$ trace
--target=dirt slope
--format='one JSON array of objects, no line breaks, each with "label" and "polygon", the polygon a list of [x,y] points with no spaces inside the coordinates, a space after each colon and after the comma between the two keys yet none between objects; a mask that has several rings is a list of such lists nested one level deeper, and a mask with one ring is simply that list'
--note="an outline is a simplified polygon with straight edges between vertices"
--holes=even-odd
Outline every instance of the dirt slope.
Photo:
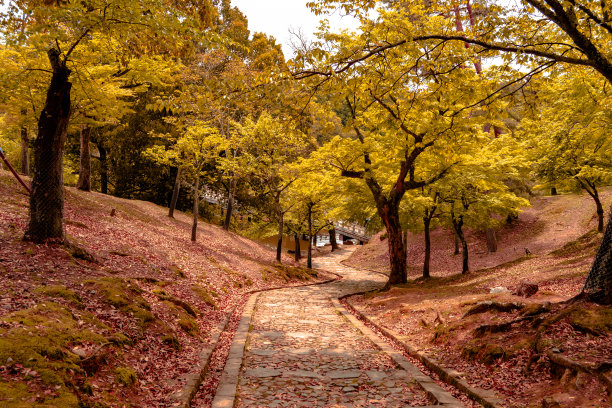
[{"label": "dirt slope", "polygon": [[96,193],[85,193],[69,187],[66,191],[66,231],[71,243],[80,249],[61,246],[41,246],[21,241],[27,220],[27,196],[8,172],[0,171],[0,284],[0,403],[10,407],[169,407],[169,396],[183,385],[184,374],[194,370],[199,351],[208,340],[211,328],[215,327],[233,307],[242,303],[248,290],[300,283],[307,279],[317,279],[301,269],[276,267],[272,262],[275,254],[266,247],[212,225],[201,224],[197,244],[190,241],[190,217],[179,212],[174,220],[167,217],[167,209],[145,202],[124,200]]},{"label": "dirt slope", "polygon": [[[595,232],[594,206],[588,196],[568,196],[536,198],[533,207],[521,214],[518,221],[500,232],[499,253],[487,255],[484,238],[476,233],[469,233],[472,272],[461,276],[461,256],[453,256],[453,238],[442,230],[433,234],[432,269],[433,278],[427,281],[420,279],[422,257],[421,236],[411,235],[409,242],[410,282],[387,291],[350,298],[349,302],[381,325],[396,332],[407,342],[436,359],[442,366],[460,373],[471,386],[492,390],[502,399],[504,407],[609,407],[612,372],[612,308],[582,302],[562,303],[580,293],[602,236]],[[387,271],[386,242],[376,237],[369,246],[358,249],[349,261],[353,265]],[[516,289],[522,281],[538,284],[537,294],[527,298],[507,292],[491,293],[492,288]],[[603,195],[608,205],[612,198],[609,190]],[[525,256],[524,248],[528,248],[533,255]]]},{"label": "dirt slope", "polygon": [[[537,197],[533,199],[532,206],[520,213],[518,220],[506,226],[497,232],[498,240],[498,252],[488,254],[484,234],[476,231],[467,231],[466,236],[468,241],[471,270],[489,268],[518,259],[526,255],[526,248],[533,255],[545,254],[561,247],[566,243],[575,240],[596,227],[595,205],[592,199],[586,194],[580,195],[565,195],[550,197]],[[448,231],[438,229],[432,232],[431,272],[432,276],[449,276],[461,271],[461,255],[453,256],[454,246],[454,236]],[[349,265],[389,273],[388,242],[381,239],[382,233],[375,236],[368,245],[360,248],[345,262]],[[424,250],[424,242],[423,233],[415,234],[409,233],[407,257],[409,278],[416,278],[421,275]],[[606,209],[612,201],[612,189],[607,188],[602,192],[603,202],[607,204]]]}]

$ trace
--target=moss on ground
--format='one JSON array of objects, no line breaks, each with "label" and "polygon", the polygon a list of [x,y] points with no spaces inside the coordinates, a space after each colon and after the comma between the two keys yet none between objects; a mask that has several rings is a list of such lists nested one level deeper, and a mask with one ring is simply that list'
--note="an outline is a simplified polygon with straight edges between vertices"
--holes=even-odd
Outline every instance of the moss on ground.
[{"label": "moss on ground", "polygon": [[594,253],[598,247],[599,241],[599,236],[598,231],[594,229],[581,236],[577,240],[573,241],[567,243],[561,248],[551,252],[550,254],[556,257],[568,257],[574,255],[584,255],[583,252],[588,249],[591,249]]},{"label": "moss on ground", "polygon": [[465,359],[477,361],[487,365],[490,365],[500,358],[510,358],[511,354],[501,346],[494,344],[475,342],[477,343],[472,343],[463,348],[462,355]]},{"label": "moss on ground", "polygon": [[127,387],[134,385],[137,381],[137,377],[135,371],[130,367],[119,367],[114,370],[115,374],[115,378],[116,382],[123,385]]},{"label": "moss on ground", "polygon": [[142,290],[134,284],[120,278],[109,277],[86,281],[88,285],[95,287],[102,292],[104,302],[115,307],[123,312],[132,314],[138,321],[140,326],[143,330],[147,328],[149,324],[155,321],[155,316],[150,312],[150,307],[144,298],[141,297]]},{"label": "moss on ground", "polygon": [[79,295],[73,291],[62,285],[53,285],[49,286],[41,286],[34,291],[45,296],[52,298],[60,298],[77,303],[81,303],[81,299]]},{"label": "moss on ground", "polygon": [[[88,329],[84,329],[70,311],[57,303],[47,302],[6,315],[1,319],[0,336],[0,361],[16,369],[28,368],[28,377],[38,379],[44,387],[53,387],[54,392],[37,397],[29,388],[29,384],[13,381],[0,381],[0,401],[5,402],[7,407],[78,407],[78,397],[71,392],[74,376],[85,373],[79,364],[81,357],[68,351],[77,345],[95,343],[103,344],[107,341],[103,336]],[[92,315],[83,315],[81,319],[102,328],[106,327]]]},{"label": "moss on ground", "polygon": [[210,291],[206,288],[202,286],[198,285],[192,285],[192,291],[198,296],[207,304],[215,309],[219,309],[217,305],[214,298],[218,297],[217,293],[213,291]]},{"label": "moss on ground", "polygon": [[319,276],[317,270],[281,264],[276,264],[271,268],[266,268],[262,270],[262,279],[265,281],[274,280],[282,280],[287,282],[294,280],[308,281]]}]

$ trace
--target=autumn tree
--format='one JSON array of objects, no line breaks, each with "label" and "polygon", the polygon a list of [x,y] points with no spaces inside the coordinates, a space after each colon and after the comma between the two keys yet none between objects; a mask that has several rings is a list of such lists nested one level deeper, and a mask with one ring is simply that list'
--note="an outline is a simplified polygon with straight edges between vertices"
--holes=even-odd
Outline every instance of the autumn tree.
[{"label": "autumn tree", "polygon": [[[71,74],[81,66],[76,54],[78,49],[100,34],[110,38],[121,38],[120,44],[130,44],[130,52],[140,54],[151,53],[177,44],[171,40],[181,26],[203,27],[190,18],[187,10],[180,10],[180,3],[173,7],[153,1],[129,1],[97,3],[56,2],[9,2],[8,8],[2,15],[2,35],[7,44],[19,46],[28,45],[34,47],[37,53],[46,53],[49,67],[36,67],[49,73],[48,87],[44,104],[39,116],[37,137],[34,143],[34,171],[30,204],[30,218],[26,236],[33,241],[64,240],[62,161],[67,130],[73,109]],[[145,40],[148,34],[154,35],[158,32],[158,39],[165,38],[165,44],[146,45]]]},{"label": "autumn tree", "polygon": [[288,189],[295,181],[299,173],[291,164],[306,153],[306,144],[305,135],[296,129],[295,123],[273,118],[268,113],[264,113],[255,121],[247,117],[243,125],[236,125],[243,138],[242,152],[244,168],[248,169],[248,177],[257,179],[263,188],[260,194],[269,197],[272,204],[274,215],[278,223],[278,238],[276,260],[281,261],[282,242],[284,233],[284,216],[292,208],[293,204],[284,199]]},{"label": "autumn tree", "polygon": [[199,212],[199,199],[201,194],[200,185],[203,170],[206,163],[218,156],[218,154],[224,147],[224,140],[221,136],[217,128],[213,126],[208,122],[200,120],[196,120],[185,128],[183,133],[171,147],[167,149],[163,146],[156,146],[148,150],[147,154],[160,163],[174,166],[182,169],[193,179],[193,219],[191,235],[191,240],[195,242],[197,238],[197,231]]},{"label": "autumn tree", "polygon": [[522,132],[527,142],[527,148],[536,166],[537,175],[546,182],[547,187],[555,186],[572,190],[577,186],[587,192],[594,200],[598,222],[598,232],[604,232],[604,210],[599,192],[600,187],[612,183],[612,140],[609,136],[612,125],[612,118],[610,108],[606,102],[609,97],[605,80],[590,75],[582,69],[564,71],[559,76],[542,80],[541,89],[538,93],[542,106],[533,118],[525,118],[521,123]]},{"label": "autumn tree", "polygon": [[[412,42],[440,47],[455,43],[468,44],[474,48],[479,58],[500,56],[506,61],[507,67],[519,65],[531,70],[528,76],[542,72],[558,64],[563,64],[588,68],[600,74],[610,84],[612,80],[612,58],[608,52],[612,43],[611,5],[606,2],[561,1],[557,0],[523,0],[517,3],[491,2],[479,2],[472,4],[467,0],[463,3],[437,1],[417,2],[386,2],[387,7],[384,13],[388,12],[395,17],[394,21],[410,21],[416,24],[415,30],[406,30],[400,35],[386,42],[372,41],[370,36],[365,36],[360,44],[345,54],[324,72],[331,74],[344,72],[356,64]],[[611,215],[601,243],[581,296],[603,304],[612,304],[612,209]],[[363,21],[368,19],[368,11],[377,6],[374,0],[320,0],[308,3],[318,15],[340,7],[346,13],[354,14]],[[457,18],[465,10],[471,18],[475,13],[484,16],[467,33],[455,32]]]}]

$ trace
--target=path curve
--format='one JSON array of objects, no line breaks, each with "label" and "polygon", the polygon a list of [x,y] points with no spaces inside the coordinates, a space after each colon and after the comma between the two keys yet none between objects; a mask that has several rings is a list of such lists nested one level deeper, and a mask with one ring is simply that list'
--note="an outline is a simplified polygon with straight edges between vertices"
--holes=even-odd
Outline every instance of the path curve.
[{"label": "path curve", "polygon": [[422,385],[436,384],[382,342],[375,334],[349,317],[336,298],[349,294],[381,288],[387,279],[377,273],[350,268],[340,263],[350,251],[341,251],[315,259],[314,267],[342,275],[342,280],[317,286],[290,288],[265,292],[251,298],[233,342],[232,347],[212,408],[283,407],[396,407],[427,406],[437,402],[449,407],[459,407],[460,403],[440,389],[437,400]]}]

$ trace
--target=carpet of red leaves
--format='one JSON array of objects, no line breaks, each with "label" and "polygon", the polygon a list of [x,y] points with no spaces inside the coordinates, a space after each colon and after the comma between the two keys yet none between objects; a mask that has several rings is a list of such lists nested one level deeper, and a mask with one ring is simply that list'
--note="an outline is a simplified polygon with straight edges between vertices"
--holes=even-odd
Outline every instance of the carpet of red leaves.
[{"label": "carpet of red leaves", "polygon": [[[483,234],[472,231],[468,233],[471,272],[464,276],[456,274],[461,271],[461,256],[453,256],[453,238],[448,232],[437,230],[432,235],[432,280],[427,282],[420,280],[380,293],[350,298],[351,305],[371,317],[378,323],[402,335],[416,347],[429,353],[444,366],[462,373],[470,385],[495,391],[509,407],[540,407],[544,398],[553,397],[564,407],[609,407],[612,402],[602,383],[593,376],[564,376],[554,370],[545,353],[553,350],[588,367],[612,361],[612,322],[605,322],[611,308],[588,304],[560,304],[580,293],[601,236],[590,232],[595,226],[594,209],[588,196],[567,195],[556,197],[543,197],[535,199],[533,207],[521,214],[518,220],[499,232],[499,252],[492,254],[487,253]],[[464,317],[465,312],[482,301],[518,302],[531,306],[550,304],[550,311],[541,315],[546,324],[538,328],[530,322],[520,322],[501,332],[478,335],[475,330],[480,326],[509,322],[522,316],[519,311],[507,313],[490,312]],[[378,235],[367,246],[358,249],[345,264],[375,270],[385,273],[388,269],[387,242]],[[422,235],[412,234],[408,243],[409,279],[420,278],[423,249]],[[574,322],[580,323],[582,316],[604,316],[604,329],[597,334],[577,330],[570,316],[566,316],[568,310],[573,310]],[[507,293],[491,294],[490,288],[503,287],[511,290],[524,281],[539,284],[539,293],[527,299]],[[487,346],[500,347],[504,355],[495,357],[490,361],[483,361]],[[612,199],[609,188],[604,194],[606,203]],[[540,347],[537,359],[534,349],[536,342]],[[526,258],[524,248],[529,248],[532,255]],[[469,355],[469,350],[479,351],[479,355]]]},{"label": "carpet of red leaves", "polygon": [[[170,396],[183,386],[185,374],[197,370],[198,353],[209,340],[210,332],[232,309],[242,303],[247,293],[254,290],[303,283],[295,281],[287,282],[274,272],[273,264],[275,253],[266,247],[215,226],[201,222],[196,243],[190,241],[191,217],[178,212],[175,219],[167,218],[167,209],[146,202],[125,200],[93,192],[87,193],[67,187],[65,212],[67,237],[71,243],[83,249],[95,258],[93,262],[72,256],[66,247],[57,245],[37,245],[22,240],[27,221],[28,198],[7,172],[0,170],[0,275],[0,331],[7,328],[2,319],[12,313],[51,301],[60,304],[76,318],[87,311],[104,324],[106,328],[94,327],[88,328],[106,337],[120,333],[131,340],[120,345],[109,346],[99,369],[87,379],[93,393],[89,400],[102,402],[109,407],[137,406],[154,408],[170,406]],[[136,289],[155,318],[144,329],[133,313],[122,310],[105,301],[101,291],[87,282],[104,278],[114,278]],[[52,405],[54,389],[34,380],[25,383],[26,369],[0,360],[0,380],[10,384],[26,384],[34,401],[43,394]],[[180,300],[195,310],[194,320],[197,327],[187,330],[169,299]],[[120,366],[131,367],[136,373],[137,385],[130,387],[117,383],[114,369]],[[61,286],[77,294],[79,302],[44,294],[39,288]],[[97,348],[98,344],[73,344],[87,355]],[[177,338],[179,345],[168,342],[166,336]],[[282,262],[292,264],[292,260],[287,257]],[[201,296],[202,289],[208,293],[208,297]]]}]

